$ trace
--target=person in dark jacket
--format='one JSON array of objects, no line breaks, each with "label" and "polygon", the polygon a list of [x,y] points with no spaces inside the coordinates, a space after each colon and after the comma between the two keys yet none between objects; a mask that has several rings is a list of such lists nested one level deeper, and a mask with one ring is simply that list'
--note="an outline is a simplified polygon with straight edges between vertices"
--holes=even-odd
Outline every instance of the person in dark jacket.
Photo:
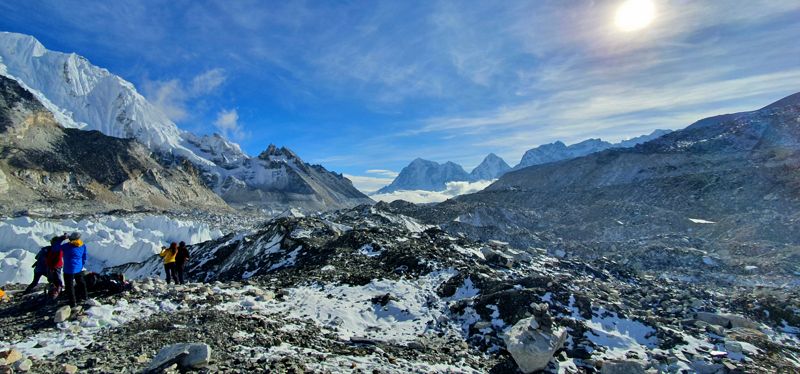
[{"label": "person in dark jacket", "polygon": [[[65,289],[69,297],[71,307],[75,307],[78,301],[87,300],[88,294],[82,271],[86,263],[87,253],[86,247],[80,238],[80,233],[74,232],[68,236],[69,242],[61,246],[61,250],[63,253],[63,266]],[[78,288],[77,293],[74,287]]]},{"label": "person in dark jacket", "polygon": [[67,235],[52,237],[50,248],[46,256],[46,261],[48,272],[48,281],[51,283],[50,296],[54,301],[62,290],[64,285],[62,276],[63,262],[63,253],[61,247],[63,241],[67,239]]},{"label": "person in dark jacket", "polygon": [[178,276],[179,284],[185,284],[185,278],[184,280],[185,272],[185,265],[189,258],[189,252],[185,242],[181,241],[178,246],[177,252],[175,260],[175,270]]},{"label": "person in dark jacket", "polygon": [[38,253],[35,257],[36,260],[32,267],[34,268],[34,275],[33,280],[29,286],[23,291],[23,295],[31,293],[35,288],[38,284],[41,277],[43,276],[47,278],[48,273],[47,268],[46,260],[46,256],[50,248],[49,246],[45,246],[47,247],[42,247]]}]

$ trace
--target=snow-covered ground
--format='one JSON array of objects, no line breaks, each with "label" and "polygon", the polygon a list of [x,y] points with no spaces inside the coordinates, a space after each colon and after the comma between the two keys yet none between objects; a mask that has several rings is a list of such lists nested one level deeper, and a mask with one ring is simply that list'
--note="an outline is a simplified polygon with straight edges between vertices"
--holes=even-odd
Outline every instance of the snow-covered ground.
[{"label": "snow-covered ground", "polygon": [[[285,304],[272,301],[257,301],[255,297],[245,296],[235,301],[217,306],[219,310],[235,313],[278,313],[300,319],[310,318],[324,328],[334,331],[344,340],[356,337],[390,342],[396,344],[405,344],[430,331],[440,321],[446,319],[447,304],[441,303],[435,292],[436,288],[453,275],[453,271],[446,270],[432,273],[416,280],[374,280],[365,286],[335,285],[305,286],[289,289]],[[385,305],[376,304],[372,300],[387,294],[392,295]],[[450,326],[453,334],[460,334],[460,326],[454,323]]]},{"label": "snow-covered ground", "polygon": [[188,245],[222,237],[222,232],[203,223],[175,219],[164,216],[145,215],[125,217],[105,216],[77,221],[70,219],[58,221],[23,217],[0,220],[0,286],[9,283],[28,283],[32,278],[34,257],[41,247],[48,245],[51,237],[64,233],[80,232],[88,250],[87,270],[99,271],[106,267],[132,262],[139,262],[160,251],[161,247],[173,242],[185,241]]}]

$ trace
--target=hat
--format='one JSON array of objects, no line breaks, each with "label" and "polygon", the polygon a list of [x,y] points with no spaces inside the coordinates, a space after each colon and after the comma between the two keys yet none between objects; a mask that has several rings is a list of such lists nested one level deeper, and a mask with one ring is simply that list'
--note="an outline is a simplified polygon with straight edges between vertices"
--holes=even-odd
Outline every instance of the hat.
[{"label": "hat", "polygon": [[74,232],[69,235],[68,239],[72,241],[80,239],[81,235],[81,234],[77,232]]}]

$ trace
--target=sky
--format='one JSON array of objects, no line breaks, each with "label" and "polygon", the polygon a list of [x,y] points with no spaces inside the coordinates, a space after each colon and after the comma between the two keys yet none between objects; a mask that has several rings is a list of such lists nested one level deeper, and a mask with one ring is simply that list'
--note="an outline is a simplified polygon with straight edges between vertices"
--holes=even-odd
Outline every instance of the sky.
[{"label": "sky", "polygon": [[0,30],[32,34],[49,49],[79,54],[129,81],[183,129],[199,133],[219,133],[242,145],[245,151],[255,156],[272,143],[289,147],[305,160],[348,175],[361,190],[372,190],[389,183],[399,170],[416,157],[461,163],[468,172],[491,151],[515,166],[526,149],[561,139],[568,144],[597,137],[614,142],[660,129],[680,129],[705,116],[756,109],[800,90],[800,0],[653,0],[654,18],[648,26],[634,31],[623,30],[614,23],[620,0],[454,1],[152,1],[28,1],[0,1]]}]

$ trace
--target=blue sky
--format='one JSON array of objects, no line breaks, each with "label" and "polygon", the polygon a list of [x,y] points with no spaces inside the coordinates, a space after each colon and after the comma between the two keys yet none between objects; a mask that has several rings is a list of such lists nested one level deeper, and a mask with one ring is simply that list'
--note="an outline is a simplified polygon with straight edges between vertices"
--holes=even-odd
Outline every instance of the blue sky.
[{"label": "blue sky", "polygon": [[202,1],[30,1],[0,2],[0,30],[32,34],[50,49],[77,53],[134,83],[143,94],[169,114],[181,128],[201,133],[220,132],[240,143],[248,153],[257,154],[270,143],[288,146],[306,160],[346,174],[366,190],[387,182],[393,174],[416,157],[461,163],[468,170],[493,151],[514,166],[526,149],[557,140],[573,143],[593,136],[615,141],[663,128],[678,129],[708,115],[754,109],[800,90],[800,3],[796,0],[735,0],[703,1],[655,0],[656,18],[650,26],[636,32],[623,32],[612,22],[619,1],[546,0],[536,1],[317,1],[298,2]]}]

